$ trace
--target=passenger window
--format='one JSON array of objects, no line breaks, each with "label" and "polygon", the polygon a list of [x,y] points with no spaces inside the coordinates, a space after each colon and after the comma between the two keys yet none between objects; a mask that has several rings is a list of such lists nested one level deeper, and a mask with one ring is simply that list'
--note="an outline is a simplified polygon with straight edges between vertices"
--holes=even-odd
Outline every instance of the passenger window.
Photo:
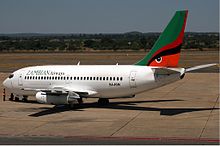
[{"label": "passenger window", "polygon": [[90,80],[92,80],[92,77],[90,77]]},{"label": "passenger window", "polygon": [[52,80],[54,80],[54,76],[53,75]]},{"label": "passenger window", "polygon": [[102,77],[100,77],[100,80],[102,80]]},{"label": "passenger window", "polygon": [[96,80],[99,80],[99,77],[96,77]]},{"label": "passenger window", "polygon": [[70,80],[72,80],[72,77],[70,77]]},{"label": "passenger window", "polygon": [[60,80],[60,77],[58,77],[58,80]]},{"label": "passenger window", "polygon": [[112,81],[112,77],[110,77],[110,81]]},{"label": "passenger window", "polygon": [[67,80],[69,80],[69,77],[67,77]]},{"label": "passenger window", "polygon": [[63,80],[66,80],[66,77],[63,77]]},{"label": "passenger window", "polygon": [[105,80],[105,77],[103,77],[103,80]]},{"label": "passenger window", "polygon": [[113,77],[113,81],[115,81],[115,77]]},{"label": "passenger window", "polygon": [[108,80],[108,77],[106,77],[106,80]]},{"label": "passenger window", "polygon": [[76,77],[74,77],[74,80],[76,80]]},{"label": "passenger window", "polygon": [[117,77],[117,81],[119,81],[119,77]]},{"label": "passenger window", "polygon": [[123,78],[121,76],[120,78],[121,82]]},{"label": "passenger window", "polygon": [[93,79],[94,81],[96,77],[93,77]]},{"label": "passenger window", "polygon": [[86,77],[84,77],[84,80],[86,80]]}]

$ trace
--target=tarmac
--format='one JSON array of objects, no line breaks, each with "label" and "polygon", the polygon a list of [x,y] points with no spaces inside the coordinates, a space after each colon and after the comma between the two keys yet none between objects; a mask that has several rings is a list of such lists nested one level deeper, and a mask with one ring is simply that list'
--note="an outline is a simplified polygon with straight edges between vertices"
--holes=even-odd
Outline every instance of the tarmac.
[{"label": "tarmac", "polygon": [[[182,80],[166,86],[136,95],[136,98],[118,99],[111,99],[109,105],[104,106],[100,106],[96,103],[98,99],[85,99],[83,105],[79,105],[71,109],[66,106],[55,107],[52,105],[38,104],[32,96],[28,102],[29,103],[10,101],[1,99],[0,104],[0,144],[220,144],[219,133],[219,73],[188,73]],[[0,84],[8,75],[8,73],[0,73]],[[1,84],[0,86],[0,91],[4,90]],[[10,94],[6,91],[7,97]]]}]

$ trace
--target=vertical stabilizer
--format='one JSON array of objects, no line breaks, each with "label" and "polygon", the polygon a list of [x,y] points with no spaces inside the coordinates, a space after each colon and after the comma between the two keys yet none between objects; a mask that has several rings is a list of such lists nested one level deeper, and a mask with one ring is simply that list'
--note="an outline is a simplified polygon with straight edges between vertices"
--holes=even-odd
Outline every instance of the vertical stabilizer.
[{"label": "vertical stabilizer", "polygon": [[188,12],[187,10],[182,10],[184,11],[177,11],[169,23],[156,42],[150,51],[142,60],[138,61],[135,65],[148,66],[152,66],[171,67],[177,67],[180,55],[180,52],[181,46],[183,42],[184,34]]}]

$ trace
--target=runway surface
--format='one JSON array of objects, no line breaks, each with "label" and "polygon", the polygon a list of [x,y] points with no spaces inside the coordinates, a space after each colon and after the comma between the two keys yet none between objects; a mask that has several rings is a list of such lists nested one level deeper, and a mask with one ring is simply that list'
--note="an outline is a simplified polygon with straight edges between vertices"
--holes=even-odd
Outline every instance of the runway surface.
[{"label": "runway surface", "polygon": [[[184,79],[172,84],[147,92],[138,95],[134,98],[126,99],[112,99],[110,104],[106,106],[98,106],[95,99],[85,99],[83,105],[71,109],[65,106],[55,107],[51,105],[38,104],[32,96],[29,103],[9,101],[0,101],[0,144],[219,144],[219,73],[188,73]],[[0,83],[8,76],[8,73],[0,73]],[[0,91],[4,90],[1,84]]]}]

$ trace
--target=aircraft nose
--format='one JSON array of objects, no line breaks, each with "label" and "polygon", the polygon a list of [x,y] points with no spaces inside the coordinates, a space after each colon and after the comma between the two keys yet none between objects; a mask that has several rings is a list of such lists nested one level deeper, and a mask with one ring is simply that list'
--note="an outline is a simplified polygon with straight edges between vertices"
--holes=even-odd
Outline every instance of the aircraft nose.
[{"label": "aircraft nose", "polygon": [[7,78],[5,81],[4,79],[3,86],[7,88],[11,88],[11,84],[9,80]]}]

